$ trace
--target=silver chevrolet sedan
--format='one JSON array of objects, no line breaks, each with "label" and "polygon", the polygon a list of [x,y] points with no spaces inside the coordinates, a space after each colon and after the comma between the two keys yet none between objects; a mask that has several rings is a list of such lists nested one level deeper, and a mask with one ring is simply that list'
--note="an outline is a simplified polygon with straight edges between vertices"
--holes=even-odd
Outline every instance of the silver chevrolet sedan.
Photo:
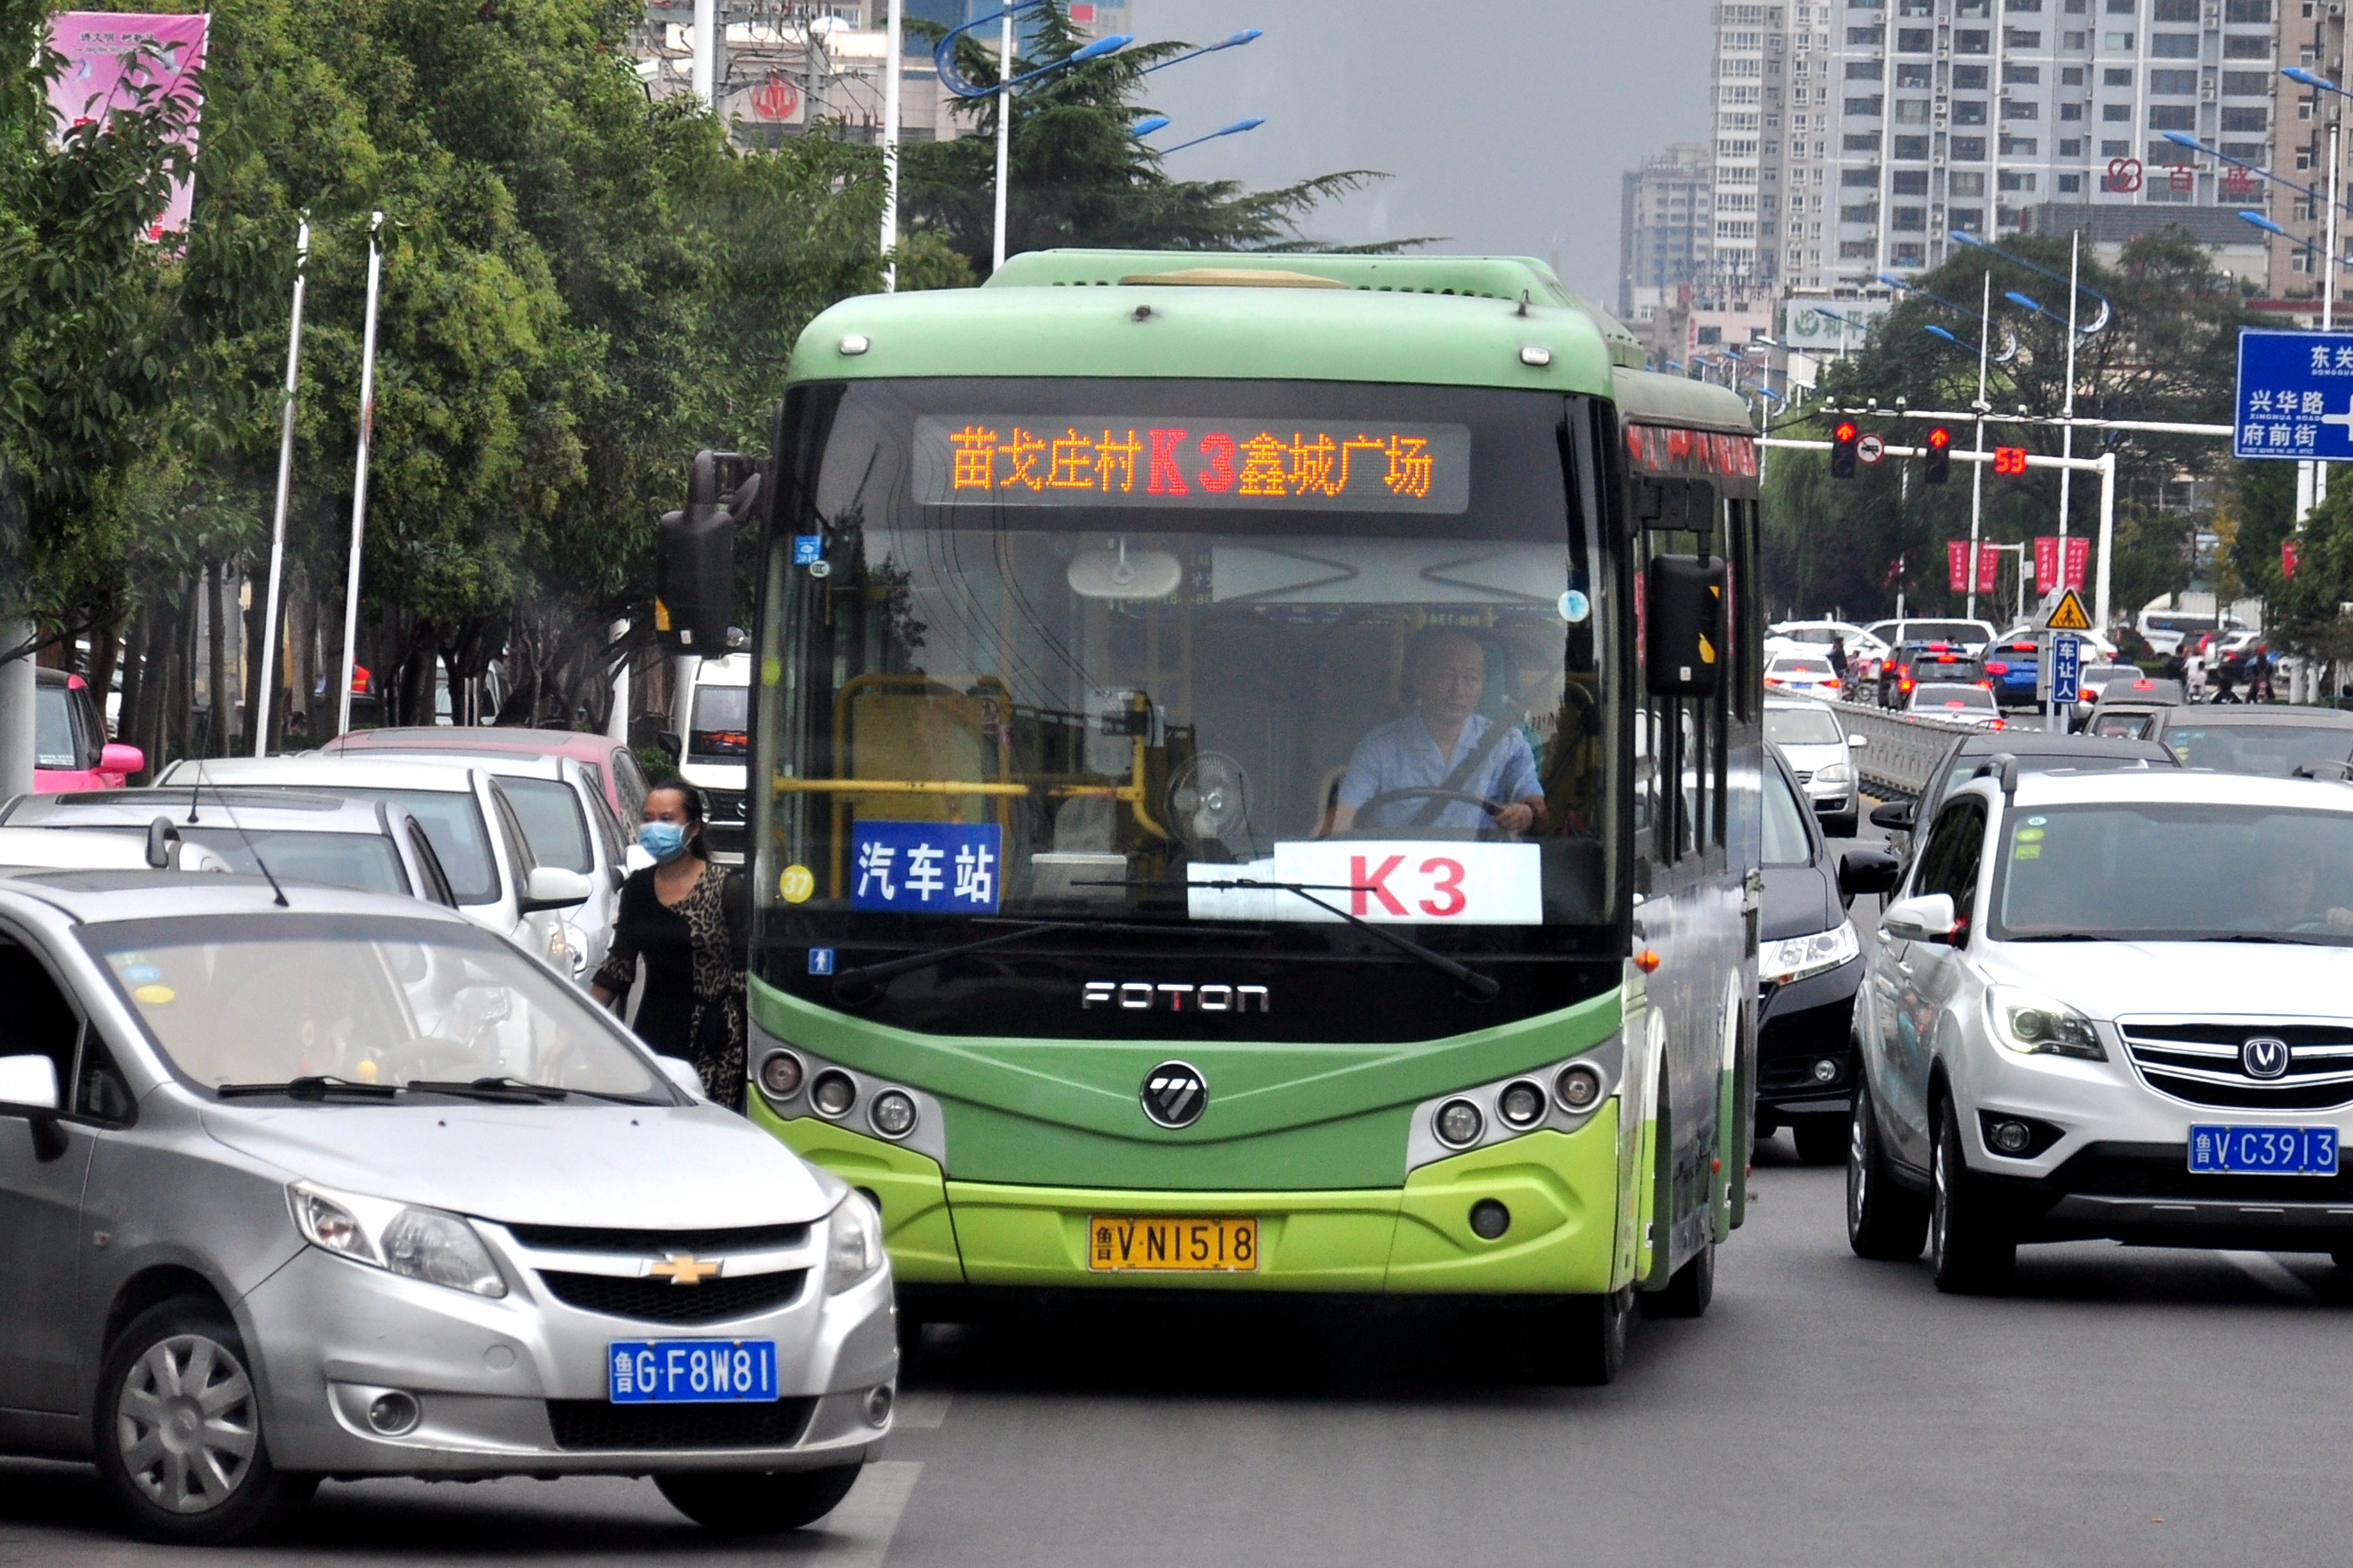
[{"label": "silver chevrolet sedan", "polygon": [[839,1501],[888,1433],[898,1363],[891,1277],[869,1200],[695,1092],[688,1066],[654,1058],[575,990],[496,934],[417,901],[241,877],[132,870],[0,872],[0,1451],[91,1458],[123,1522],[153,1540],[216,1543],[242,1537],[307,1498],[321,1478],[650,1475],[681,1510],[712,1529],[782,1531],[814,1521]]}]

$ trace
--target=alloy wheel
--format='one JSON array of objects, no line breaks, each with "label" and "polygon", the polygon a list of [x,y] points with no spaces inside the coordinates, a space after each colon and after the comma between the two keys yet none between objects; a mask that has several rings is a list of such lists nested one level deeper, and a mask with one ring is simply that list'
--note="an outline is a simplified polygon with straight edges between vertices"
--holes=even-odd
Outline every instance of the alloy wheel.
[{"label": "alloy wheel", "polygon": [[115,1439],[122,1465],[133,1485],[158,1509],[183,1516],[207,1513],[234,1497],[249,1474],[259,1447],[254,1391],[250,1378],[233,1352],[211,1337],[185,1333],[157,1341],[133,1363],[123,1384],[117,1409]]}]

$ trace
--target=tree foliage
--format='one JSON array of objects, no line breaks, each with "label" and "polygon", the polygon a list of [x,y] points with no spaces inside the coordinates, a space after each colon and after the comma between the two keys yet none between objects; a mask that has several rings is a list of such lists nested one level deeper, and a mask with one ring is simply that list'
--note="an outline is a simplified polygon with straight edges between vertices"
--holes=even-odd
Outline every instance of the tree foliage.
[{"label": "tree foliage", "polygon": [[[1858,407],[1873,397],[1888,415],[1859,420],[1894,445],[1917,446],[1929,426],[1891,416],[1899,398],[1911,409],[1968,411],[1978,394],[1978,310],[1990,282],[1993,355],[2015,340],[2016,353],[1989,367],[1985,398],[1992,410],[2056,416],[2065,404],[2067,286],[2002,258],[2023,257],[2064,278],[2071,259],[2066,237],[2031,236],[2005,241],[1998,252],[1965,248],[1902,295],[1859,353],[1828,369],[1822,404]],[[1971,466],[1957,461],[1949,486],[1926,487],[1918,463],[1891,458],[1848,481],[1832,480],[1818,454],[1774,452],[1768,475],[1767,587],[1773,606],[1841,607],[1852,616],[1891,610],[1899,585],[1917,613],[1958,613],[1961,597],[1949,589],[1947,542],[1969,537]],[[2239,289],[2186,232],[2171,229],[2130,241],[2112,268],[2084,250],[2081,283],[2113,302],[2109,325],[2078,342],[2076,413],[2119,419],[2227,423],[2231,417],[2238,330],[2253,323]],[[2111,603],[2119,611],[2189,584],[2189,517],[2162,508],[2165,487],[2188,478],[2232,482],[2240,468],[2209,437],[2078,430],[2074,456],[2118,455],[2118,496]],[[2011,544],[2058,531],[2058,472],[2034,468],[2022,477],[1984,475],[1981,538]],[[2022,446],[2039,455],[2061,456],[2063,436],[2052,426],[1988,425],[1986,445]],[[2079,470],[2069,486],[2069,534],[2097,533],[2098,476]],[[1778,433],[1825,439],[1832,419],[1818,406]],[[1973,446],[1974,422],[1952,420],[1957,451]],[[2011,290],[2041,302],[2048,315],[2004,300]],[[1953,332],[1958,346],[1928,333],[1931,324]],[[2088,322],[2096,308],[2087,296],[2081,319]]]}]

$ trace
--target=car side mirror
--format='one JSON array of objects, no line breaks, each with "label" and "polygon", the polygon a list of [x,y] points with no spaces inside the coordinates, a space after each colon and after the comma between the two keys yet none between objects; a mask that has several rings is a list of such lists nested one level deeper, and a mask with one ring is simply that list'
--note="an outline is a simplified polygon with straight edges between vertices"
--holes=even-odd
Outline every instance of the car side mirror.
[{"label": "car side mirror", "polygon": [[1859,733],[1852,733],[1847,738],[1847,743],[1850,749],[1858,751],[1867,748],[1870,743],[1868,737]]},{"label": "car side mirror", "polygon": [[145,766],[144,752],[140,747],[116,742],[109,742],[102,747],[98,771],[103,773],[126,776],[140,773]]},{"label": "car side mirror", "polygon": [[144,858],[150,868],[160,869],[171,868],[174,862],[174,849],[183,842],[175,826],[165,816],[158,816],[150,822],[146,834]]},{"label": "car side mirror", "polygon": [[1860,848],[1844,853],[1840,859],[1837,880],[1842,899],[1850,901],[1856,896],[1883,895],[1893,890],[1900,879],[1902,868],[1899,860],[1887,851],[1871,848]]},{"label": "car side mirror", "polygon": [[1950,942],[1956,931],[1958,918],[1951,896],[1940,893],[1918,896],[1892,903],[1882,914],[1882,931],[1889,937],[1899,940],[1945,943]]},{"label": "car side mirror", "polygon": [[0,1058],[0,1111],[55,1111],[59,1107],[59,1089],[55,1060],[44,1054],[28,1054]]},{"label": "car side mirror", "polygon": [[1915,826],[1915,804],[1907,800],[1884,804],[1873,809],[1868,817],[1873,826],[1891,830],[1908,831]]},{"label": "car side mirror", "polygon": [[658,745],[666,752],[673,764],[678,763],[682,753],[682,745],[680,735],[673,731],[659,731],[656,737]]},{"label": "car side mirror", "polygon": [[558,867],[537,867],[529,873],[524,897],[519,901],[522,911],[528,913],[549,910],[573,908],[586,902],[592,895],[593,888],[587,877],[581,873]]}]

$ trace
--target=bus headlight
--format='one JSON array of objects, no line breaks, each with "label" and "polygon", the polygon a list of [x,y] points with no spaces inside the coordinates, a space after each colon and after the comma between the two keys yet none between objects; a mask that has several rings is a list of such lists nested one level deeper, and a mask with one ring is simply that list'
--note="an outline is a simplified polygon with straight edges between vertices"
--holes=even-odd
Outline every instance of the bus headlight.
[{"label": "bus headlight", "polygon": [[1454,1148],[1465,1148],[1477,1142],[1483,1129],[1483,1117],[1476,1106],[1468,1100],[1457,1099],[1447,1101],[1437,1110],[1432,1120],[1433,1132],[1440,1142]]}]

